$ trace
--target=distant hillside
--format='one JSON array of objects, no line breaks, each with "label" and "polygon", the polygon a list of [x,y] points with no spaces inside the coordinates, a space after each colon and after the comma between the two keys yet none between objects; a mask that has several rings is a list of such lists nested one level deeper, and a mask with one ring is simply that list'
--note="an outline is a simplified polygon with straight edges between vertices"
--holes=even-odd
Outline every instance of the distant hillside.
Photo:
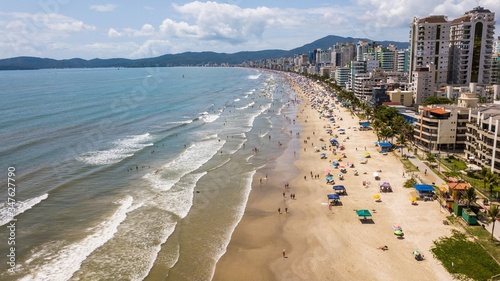
[{"label": "distant hillside", "polygon": [[[231,54],[211,52],[188,52],[176,54],[168,54],[157,57],[131,60],[133,59],[114,58],[112,59],[98,59],[86,60],[78,58],[58,60],[48,58],[28,57],[19,57],[4,59],[0,59],[0,70],[17,70],[36,69],[59,68],[82,68],[105,67],[140,67],[163,66],[193,66],[205,64],[219,64],[226,63],[234,65],[242,63],[245,61],[251,61],[292,56],[296,54],[307,53],[319,48],[325,50],[337,43],[350,42],[356,43],[360,40],[364,40],[371,41],[368,39],[345,37],[330,35],[300,47],[288,51],[284,50],[269,50],[240,52]],[[386,46],[391,43],[399,48],[397,49],[403,49],[408,47],[408,43],[388,41],[376,41],[381,45]]]},{"label": "distant hillside", "polygon": [[[327,36],[315,41],[300,47],[290,50],[289,53],[292,54],[307,53],[315,49],[320,49],[325,50],[329,48],[338,43],[352,42],[356,43],[361,40],[366,41],[373,41],[373,40],[362,38],[343,37],[332,35]],[[408,42],[384,41],[374,41],[383,46],[387,46],[391,44],[395,46],[399,49],[404,49],[408,48],[409,44]]]}]

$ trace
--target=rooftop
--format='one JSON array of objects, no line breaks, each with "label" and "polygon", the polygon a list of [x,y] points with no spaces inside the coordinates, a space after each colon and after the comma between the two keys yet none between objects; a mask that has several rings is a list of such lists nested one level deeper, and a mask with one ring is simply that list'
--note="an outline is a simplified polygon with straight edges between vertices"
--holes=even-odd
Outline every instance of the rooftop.
[{"label": "rooftop", "polygon": [[447,17],[443,15],[434,15],[430,16],[427,17],[423,18],[422,18],[417,21],[419,24],[424,23],[447,23]]}]

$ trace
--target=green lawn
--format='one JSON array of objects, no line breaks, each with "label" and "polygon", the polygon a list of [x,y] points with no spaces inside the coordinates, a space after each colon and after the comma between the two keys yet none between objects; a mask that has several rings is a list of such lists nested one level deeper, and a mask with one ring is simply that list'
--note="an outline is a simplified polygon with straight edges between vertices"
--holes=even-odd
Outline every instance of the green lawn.
[{"label": "green lawn", "polygon": [[442,237],[434,242],[435,246],[431,250],[433,254],[454,277],[459,280],[488,280],[495,275],[500,274],[500,265],[477,243],[470,239],[464,234],[454,230],[452,237]]}]

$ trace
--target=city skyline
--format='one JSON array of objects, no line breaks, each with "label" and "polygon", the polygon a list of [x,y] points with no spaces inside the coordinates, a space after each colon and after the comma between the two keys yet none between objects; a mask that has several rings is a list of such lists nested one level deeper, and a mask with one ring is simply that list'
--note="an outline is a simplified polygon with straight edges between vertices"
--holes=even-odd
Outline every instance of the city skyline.
[{"label": "city skyline", "polygon": [[[0,58],[23,56],[33,56],[63,59],[78,57],[86,59],[99,58],[141,58],[192,51],[210,51],[230,53],[271,49],[292,49],[328,35],[351,37],[408,42],[410,25],[414,16],[445,15],[451,20],[478,6],[482,6],[495,13],[500,11],[500,2],[493,0],[438,1],[426,0],[418,3],[408,0],[382,2],[373,0],[337,1],[333,4],[320,1],[315,2],[283,1],[254,1],[234,0],[214,2],[185,1],[167,2],[156,0],[143,1],[97,2],[58,0],[33,2],[11,2],[1,8],[0,35],[5,39],[0,44]],[[496,22],[496,30],[500,28]]]}]

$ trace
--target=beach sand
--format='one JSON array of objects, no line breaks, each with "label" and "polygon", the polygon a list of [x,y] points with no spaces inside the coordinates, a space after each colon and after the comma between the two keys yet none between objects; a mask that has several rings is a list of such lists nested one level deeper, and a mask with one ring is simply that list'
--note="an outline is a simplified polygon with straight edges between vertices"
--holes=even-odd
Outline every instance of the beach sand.
[{"label": "beach sand", "polygon": [[[409,199],[411,189],[404,188],[403,165],[392,152],[385,155],[379,153],[374,143],[377,139],[373,131],[358,131],[359,119],[344,108],[337,106],[333,113],[337,116],[335,125],[322,118],[316,109],[312,109],[307,94],[298,84],[294,86],[302,100],[296,121],[303,127],[299,137],[292,133],[293,139],[284,153],[270,169],[257,172],[244,215],[235,230],[225,253],[218,262],[213,280],[450,280],[454,279],[430,253],[433,241],[442,236],[449,236],[454,226],[442,224],[448,213],[440,207],[439,202],[420,202],[414,207]],[[339,171],[330,165],[329,160],[335,161],[332,151],[315,152],[314,147],[329,146],[330,136],[323,127],[330,123],[335,135],[338,131],[333,125],[346,129],[346,135],[339,135],[339,143],[345,147],[346,158],[342,158],[341,165],[351,162],[356,166],[348,169],[343,181],[338,180]],[[337,183],[346,186],[347,195],[341,195],[341,204],[328,208],[326,195],[334,192],[331,185],[327,185],[325,179],[325,169],[331,169]],[[358,219],[356,209],[368,209],[372,214],[371,220]],[[397,239],[391,226],[396,224],[400,225],[405,233],[404,239]],[[388,181],[394,192],[380,193],[379,183]],[[412,252],[418,249],[425,257],[424,261],[416,261]],[[371,156],[366,164],[359,164],[365,151],[365,146]],[[258,180],[266,174],[270,176],[261,186]],[[373,173],[380,169],[380,180],[374,180]],[[381,202],[375,202],[374,194],[380,194]],[[326,152],[328,159],[320,159],[321,152]],[[311,178],[310,173],[319,175],[319,179]],[[377,248],[384,245],[389,248],[385,251]],[[369,181],[371,185],[363,186],[363,181]],[[297,195],[293,201],[289,196],[293,193]],[[289,181],[289,190],[283,187]],[[354,170],[359,172],[359,176],[354,176]]]}]

